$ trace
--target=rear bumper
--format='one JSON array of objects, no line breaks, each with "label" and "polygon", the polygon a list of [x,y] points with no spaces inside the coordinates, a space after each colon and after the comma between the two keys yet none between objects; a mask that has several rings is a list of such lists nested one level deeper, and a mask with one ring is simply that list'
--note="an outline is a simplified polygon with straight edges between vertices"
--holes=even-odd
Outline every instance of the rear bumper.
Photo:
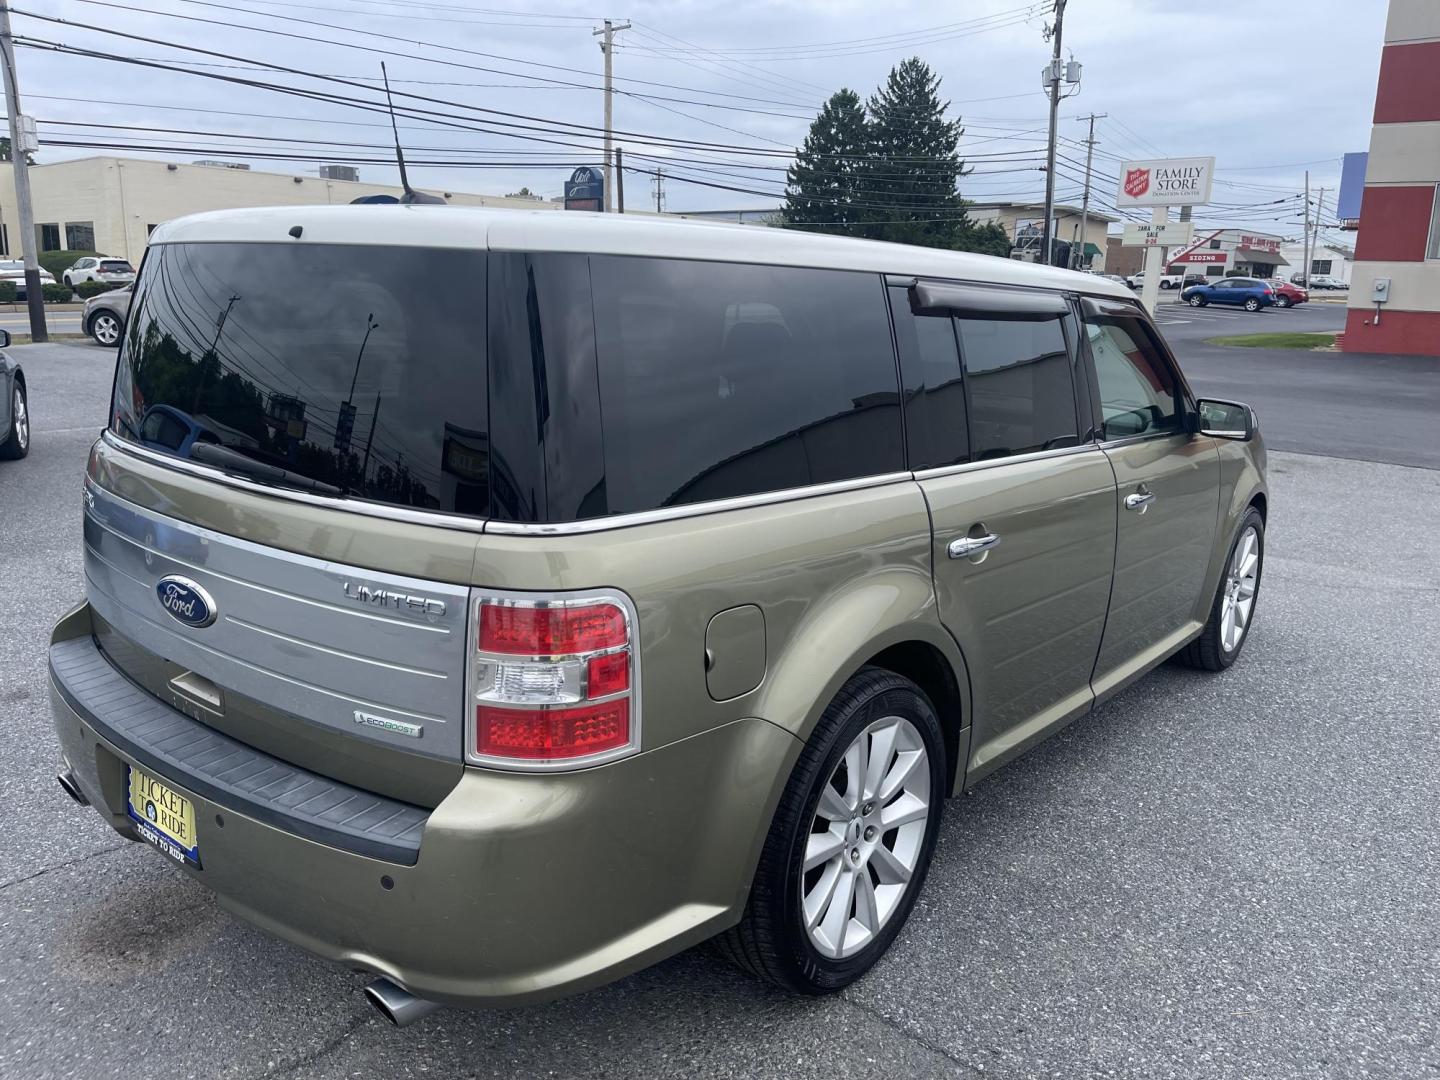
[{"label": "rear bumper", "polygon": [[[762,720],[748,718],[631,758],[571,774],[523,775],[467,769],[452,793],[428,815],[413,866],[343,849],[262,820],[231,794],[213,789],[202,795],[157,768],[134,744],[116,745],[76,710],[74,689],[52,670],[52,711],[65,759],[90,802],[120,833],[132,832],[125,811],[127,765],[158,773],[195,803],[202,869],[184,869],[216,894],[223,906],[277,936],[337,963],[386,975],[420,996],[458,1005],[506,1005],[540,1001],[579,991],[635,971],[715,934],[738,921],[773,809],[801,746],[791,735]],[[89,635],[89,607],[82,606],[56,626],[56,643]]]}]

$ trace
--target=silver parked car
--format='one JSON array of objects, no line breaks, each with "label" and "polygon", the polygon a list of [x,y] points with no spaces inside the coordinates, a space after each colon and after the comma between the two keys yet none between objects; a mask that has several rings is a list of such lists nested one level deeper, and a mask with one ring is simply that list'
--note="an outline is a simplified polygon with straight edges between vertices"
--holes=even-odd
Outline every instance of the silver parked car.
[{"label": "silver parked car", "polygon": [[133,285],[128,285],[123,288],[100,294],[86,301],[82,321],[85,330],[100,344],[107,347],[117,345],[123,332],[128,317]]}]

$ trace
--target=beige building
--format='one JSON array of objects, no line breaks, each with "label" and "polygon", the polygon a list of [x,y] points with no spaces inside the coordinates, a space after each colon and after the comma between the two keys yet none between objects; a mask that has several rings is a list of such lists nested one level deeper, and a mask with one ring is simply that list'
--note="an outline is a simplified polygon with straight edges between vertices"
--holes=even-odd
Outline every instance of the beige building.
[{"label": "beige building", "polygon": [[[1001,226],[1012,241],[1014,257],[1038,260],[1044,219],[1044,204],[1021,202],[995,202],[977,201],[967,207],[971,219],[981,224],[993,222]],[[1081,243],[1082,218],[1086,220],[1083,255],[1078,264],[1084,269],[1104,270],[1108,226],[1120,219],[1099,212],[1092,207],[1085,216],[1080,207],[1058,204],[1053,207],[1055,241],[1077,245]]]},{"label": "beige building", "polygon": [[[401,195],[397,186],[206,165],[183,164],[135,158],[93,157],[32,167],[30,175],[39,250],[93,250],[139,262],[151,230],[169,219],[201,211],[283,205],[346,204],[363,195]],[[12,164],[0,162],[0,256],[19,259],[20,253]],[[560,205],[531,199],[435,191],[457,205],[559,210]]]}]

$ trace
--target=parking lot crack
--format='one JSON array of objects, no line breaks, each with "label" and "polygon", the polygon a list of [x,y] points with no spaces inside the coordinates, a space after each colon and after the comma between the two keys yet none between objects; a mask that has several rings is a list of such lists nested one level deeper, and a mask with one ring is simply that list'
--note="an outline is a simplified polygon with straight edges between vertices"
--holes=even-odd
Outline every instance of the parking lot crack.
[{"label": "parking lot crack", "polygon": [[0,882],[0,892],[33,880],[53,872],[69,868],[92,859],[126,847],[129,841],[122,841],[79,857],[47,867],[45,867],[27,875],[7,881]]},{"label": "parking lot crack", "polygon": [[372,1021],[375,1017],[367,1011],[355,1016],[335,1034],[315,1049],[295,1058],[273,1064],[257,1075],[257,1080],[287,1076],[308,1076],[309,1067],[335,1051],[358,1030]]},{"label": "parking lot crack", "polygon": [[845,1004],[863,1013],[889,1028],[907,1040],[942,1058],[962,1070],[967,1075],[982,1077],[987,1075],[984,1071],[952,1053],[942,1046],[908,1029],[872,1007],[855,1000],[842,993],[839,997]]}]

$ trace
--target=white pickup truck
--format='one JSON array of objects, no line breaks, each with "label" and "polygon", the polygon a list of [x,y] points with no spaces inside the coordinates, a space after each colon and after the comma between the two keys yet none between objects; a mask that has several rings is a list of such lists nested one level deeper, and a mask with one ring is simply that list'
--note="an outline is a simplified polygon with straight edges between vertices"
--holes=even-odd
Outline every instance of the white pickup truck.
[{"label": "white pickup truck", "polygon": [[[1185,276],[1181,274],[1161,274],[1159,281],[1160,289],[1175,289],[1181,287]],[[1142,271],[1128,277],[1126,281],[1128,286],[1137,291],[1143,288],[1146,274]]]}]

